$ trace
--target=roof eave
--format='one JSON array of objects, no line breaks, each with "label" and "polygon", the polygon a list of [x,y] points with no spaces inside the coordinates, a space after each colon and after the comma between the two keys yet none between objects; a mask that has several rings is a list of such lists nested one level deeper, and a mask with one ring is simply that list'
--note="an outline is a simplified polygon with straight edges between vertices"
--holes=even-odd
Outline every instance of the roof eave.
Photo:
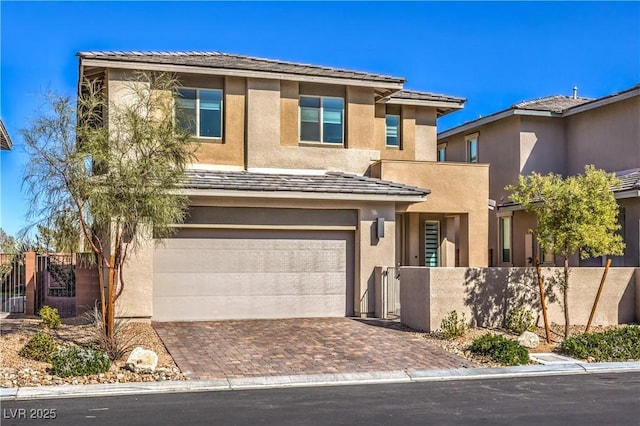
[{"label": "roof eave", "polygon": [[563,116],[568,116],[576,114],[607,105],[625,100],[640,95],[640,87],[622,93],[616,94],[592,101],[585,104],[580,105],[570,108],[564,112]]},{"label": "roof eave", "polygon": [[319,200],[354,201],[375,201],[398,202],[408,202],[413,203],[426,201],[429,191],[424,195],[402,195],[380,194],[333,193],[306,192],[294,191],[258,191],[236,190],[208,189],[200,189],[189,188],[179,191],[185,195],[190,196],[248,198],[253,199],[261,198],[272,199],[286,199]]},{"label": "roof eave", "polygon": [[224,68],[215,68],[203,66],[166,64],[143,62],[135,62],[104,59],[85,58],[80,57],[81,67],[91,66],[132,70],[155,71],[160,71],[180,73],[191,73],[209,75],[219,75],[249,78],[258,78],[282,80],[317,83],[347,85],[365,87],[382,88],[389,92],[394,92],[403,88],[404,78],[397,81],[398,82],[349,78],[329,77],[299,74],[260,71]]},{"label": "roof eave", "polygon": [[501,111],[488,116],[464,123],[451,129],[442,132],[438,134],[438,140],[451,137],[461,133],[466,133],[479,127],[514,115],[525,116],[548,117],[561,117],[561,114],[549,111],[539,110],[515,109],[511,108],[506,110]]},{"label": "roof eave", "polygon": [[380,102],[393,105],[406,105],[421,106],[441,108],[456,109],[463,109],[465,101],[455,101],[433,100],[424,100],[410,99],[394,98],[392,97],[385,101]]},{"label": "roof eave", "polygon": [[6,129],[2,120],[0,120],[0,145],[2,150],[11,150],[13,145],[12,141],[7,130]]},{"label": "roof eave", "polygon": [[614,192],[614,194],[616,199],[623,199],[640,197],[640,189],[631,189],[633,190],[629,190]]}]

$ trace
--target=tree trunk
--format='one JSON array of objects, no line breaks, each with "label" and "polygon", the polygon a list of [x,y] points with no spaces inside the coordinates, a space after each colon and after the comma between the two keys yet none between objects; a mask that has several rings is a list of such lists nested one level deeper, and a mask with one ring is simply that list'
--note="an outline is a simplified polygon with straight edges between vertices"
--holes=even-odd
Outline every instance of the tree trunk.
[{"label": "tree trunk", "polygon": [[563,296],[564,312],[565,322],[564,335],[565,339],[569,337],[569,331],[570,323],[569,316],[568,297],[568,293],[569,287],[568,289],[569,269],[569,261],[568,257],[564,257],[564,275]]}]

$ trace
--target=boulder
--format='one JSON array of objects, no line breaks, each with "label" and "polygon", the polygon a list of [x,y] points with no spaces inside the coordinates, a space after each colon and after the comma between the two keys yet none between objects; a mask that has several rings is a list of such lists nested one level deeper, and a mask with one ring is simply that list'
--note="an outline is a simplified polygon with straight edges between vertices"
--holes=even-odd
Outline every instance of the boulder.
[{"label": "boulder", "polygon": [[533,348],[537,347],[540,343],[540,340],[538,336],[534,333],[528,331],[524,331],[518,338],[518,343],[523,346],[527,348]]},{"label": "boulder", "polygon": [[131,353],[127,359],[126,364],[127,368],[136,373],[152,373],[155,371],[158,361],[158,356],[154,351],[141,348],[142,347],[136,347]]}]

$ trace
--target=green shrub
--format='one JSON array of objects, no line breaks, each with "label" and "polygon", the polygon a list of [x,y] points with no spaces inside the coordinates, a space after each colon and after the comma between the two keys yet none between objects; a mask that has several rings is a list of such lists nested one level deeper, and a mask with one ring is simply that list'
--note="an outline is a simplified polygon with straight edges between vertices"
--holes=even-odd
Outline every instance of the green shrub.
[{"label": "green shrub", "polygon": [[441,322],[440,331],[443,337],[448,339],[456,337],[462,336],[468,331],[468,327],[464,312],[459,318],[457,311],[453,309]]},{"label": "green shrub", "polygon": [[61,325],[61,320],[57,309],[49,306],[45,306],[40,309],[39,314],[44,324],[50,329],[56,329]]},{"label": "green shrub", "polygon": [[636,326],[628,326],[597,333],[575,335],[564,340],[560,348],[561,352],[570,356],[583,359],[592,358],[597,362],[640,360],[640,327]]},{"label": "green shrub", "polygon": [[472,352],[481,355],[488,356],[503,365],[521,365],[529,363],[528,351],[517,342],[499,335],[488,333],[479,338],[475,339],[469,349]]},{"label": "green shrub", "polygon": [[535,328],[533,313],[529,310],[523,307],[518,307],[508,312],[506,318],[506,328],[511,331],[517,334],[521,334],[525,331],[535,331],[536,327]]},{"label": "green shrub", "polygon": [[38,361],[46,362],[50,362],[53,352],[57,349],[52,337],[48,334],[40,332],[36,332],[30,339],[19,351],[19,355],[26,358]]},{"label": "green shrub", "polygon": [[52,373],[60,377],[77,376],[95,374],[108,371],[111,365],[111,361],[106,353],[100,350],[85,347],[71,346],[73,347],[60,348],[52,357]]}]

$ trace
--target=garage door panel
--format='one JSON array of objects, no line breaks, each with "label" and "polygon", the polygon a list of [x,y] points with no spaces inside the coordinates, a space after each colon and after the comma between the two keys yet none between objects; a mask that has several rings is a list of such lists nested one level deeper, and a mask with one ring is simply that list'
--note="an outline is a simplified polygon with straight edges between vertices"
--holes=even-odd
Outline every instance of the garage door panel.
[{"label": "garage door panel", "polygon": [[[189,273],[193,271],[206,272],[244,272],[254,270],[260,270],[266,272],[290,271],[295,272],[310,272],[334,270],[344,272],[346,268],[344,256],[346,245],[346,241],[333,241],[319,250],[315,242],[286,249],[272,249],[262,246],[262,240],[257,243],[243,239],[244,248],[232,250],[225,249],[169,248],[157,250],[154,259],[154,273],[170,272]],[[190,245],[192,240],[181,240]],[[227,240],[215,240],[223,243]]]},{"label": "garage door panel", "polygon": [[254,295],[258,296],[273,295],[292,295],[309,293],[321,296],[327,294],[344,295],[344,288],[338,288],[334,283],[344,281],[344,274],[338,273],[319,273],[297,274],[280,273],[276,274],[246,273],[240,277],[235,273],[223,274],[213,274],[193,273],[187,277],[183,274],[162,274],[154,276],[154,298],[177,298],[185,296],[211,296]]},{"label": "garage door panel", "polygon": [[243,313],[242,319],[262,319],[316,317],[337,317],[344,316],[344,296],[328,296],[294,295],[275,298],[271,296],[255,297],[222,296],[208,297],[179,297],[174,300],[160,300],[154,304],[154,321],[193,321],[217,319],[237,319],[238,311]]},{"label": "garage door panel", "polygon": [[349,263],[353,261],[353,234],[349,232],[299,231],[198,230],[188,229],[156,246],[154,253],[154,321],[305,317],[312,316],[344,316],[348,313],[347,297],[352,295],[353,270]]}]

